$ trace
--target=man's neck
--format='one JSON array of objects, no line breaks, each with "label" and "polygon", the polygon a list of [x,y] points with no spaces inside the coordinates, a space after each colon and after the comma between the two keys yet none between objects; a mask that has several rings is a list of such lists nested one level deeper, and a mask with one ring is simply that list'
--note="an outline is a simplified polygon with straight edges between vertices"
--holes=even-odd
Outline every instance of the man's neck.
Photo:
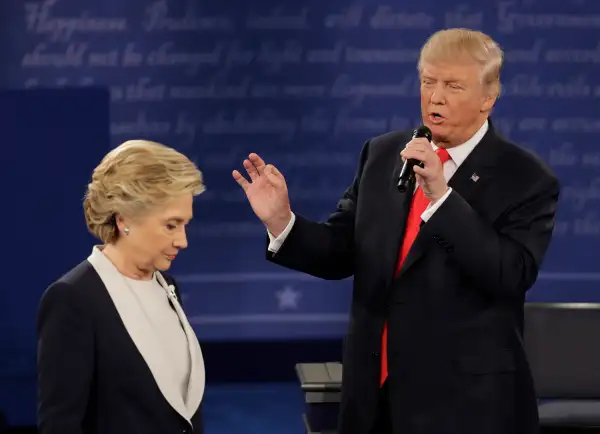
[{"label": "man's neck", "polygon": [[472,126],[465,130],[464,134],[452,141],[438,140],[434,140],[435,145],[442,148],[448,149],[456,147],[462,145],[468,141],[477,134],[488,120],[488,116],[481,118],[478,122],[474,122]]}]

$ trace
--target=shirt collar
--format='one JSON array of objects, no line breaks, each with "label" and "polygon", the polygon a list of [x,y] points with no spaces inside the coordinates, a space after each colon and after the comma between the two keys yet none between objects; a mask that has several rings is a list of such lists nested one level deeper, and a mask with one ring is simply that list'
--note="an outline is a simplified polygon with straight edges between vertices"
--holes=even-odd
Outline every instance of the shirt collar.
[{"label": "shirt collar", "polygon": [[[484,123],[476,133],[468,140],[464,143],[454,147],[446,149],[448,152],[451,158],[457,167],[461,165],[475,147],[482,139],[490,127],[487,118]],[[434,150],[439,149],[432,141],[432,146]]]}]

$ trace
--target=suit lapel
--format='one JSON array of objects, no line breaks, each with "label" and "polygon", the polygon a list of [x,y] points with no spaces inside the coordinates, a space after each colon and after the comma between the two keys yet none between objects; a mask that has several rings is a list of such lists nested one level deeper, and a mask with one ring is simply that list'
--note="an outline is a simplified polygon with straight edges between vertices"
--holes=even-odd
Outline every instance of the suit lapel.
[{"label": "suit lapel", "polygon": [[[489,129],[480,142],[473,150],[458,168],[448,183],[448,186],[458,193],[463,199],[472,205],[476,194],[482,191],[493,177],[494,169],[497,163],[500,151],[498,139],[490,119],[489,121]],[[421,258],[427,250],[428,245],[431,241],[420,231],[410,249],[397,277],[398,278]],[[405,225],[403,225],[400,240],[397,247],[397,251],[400,247]],[[405,212],[404,223],[409,212],[410,201],[408,201],[408,206]],[[423,227],[424,223],[420,225]]]},{"label": "suit lapel", "polygon": [[398,190],[398,179],[404,162],[400,154],[406,143],[411,139],[407,136],[400,140],[396,148],[396,157],[388,190],[388,201],[391,207],[390,212],[391,218],[384,220],[388,223],[384,229],[386,243],[384,251],[384,270],[390,270],[386,280],[389,282],[393,281],[398,258],[412,199],[414,187],[414,183],[408,186],[407,190],[403,193]]},{"label": "suit lapel", "polygon": [[466,201],[472,204],[475,196],[484,190],[492,179],[502,151],[501,145],[490,119],[489,122],[489,130],[479,143],[460,166],[450,180],[448,185],[459,194]]},{"label": "suit lapel", "polygon": [[203,357],[199,343],[194,331],[189,322],[175,294],[175,289],[173,285],[169,285],[161,274],[157,272],[157,280],[166,291],[173,306],[178,316],[186,335],[191,361],[191,369],[187,392],[186,406],[190,417],[197,411],[203,396],[205,388],[205,373]]},{"label": "suit lapel", "polygon": [[127,286],[123,277],[114,266],[96,246],[93,251],[88,260],[97,272],[105,286],[126,329],[136,347],[146,363],[161,392],[169,404],[184,418],[191,423],[191,416],[188,412],[182,396],[171,373],[168,357],[162,350],[157,339],[152,333],[147,332],[152,328],[134,296]]}]

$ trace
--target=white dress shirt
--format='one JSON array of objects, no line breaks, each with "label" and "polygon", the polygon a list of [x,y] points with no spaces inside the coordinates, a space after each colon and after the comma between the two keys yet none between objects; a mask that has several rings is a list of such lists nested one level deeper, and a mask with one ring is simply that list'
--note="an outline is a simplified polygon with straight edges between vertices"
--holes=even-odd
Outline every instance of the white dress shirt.
[{"label": "white dress shirt", "polygon": [[[444,176],[447,183],[459,167],[482,139],[488,130],[489,126],[487,119],[477,132],[467,141],[460,145],[447,149],[451,159],[446,162],[443,167]],[[267,230],[270,242],[267,249],[275,254],[279,249],[287,237],[293,226],[296,218],[293,212],[290,221],[282,233],[276,238]],[[445,195],[433,204],[429,204],[425,211],[421,214],[421,218],[424,222],[428,221],[444,202],[450,194],[453,189],[449,188]],[[434,151],[438,148],[433,142],[432,147]]]}]

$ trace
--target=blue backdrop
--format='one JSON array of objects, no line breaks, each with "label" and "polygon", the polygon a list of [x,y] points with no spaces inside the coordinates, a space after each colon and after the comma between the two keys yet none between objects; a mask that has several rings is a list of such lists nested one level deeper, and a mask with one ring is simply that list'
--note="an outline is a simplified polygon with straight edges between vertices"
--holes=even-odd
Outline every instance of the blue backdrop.
[{"label": "blue backdrop", "polygon": [[[108,86],[110,93],[110,134],[101,145],[93,136],[96,132],[81,133],[80,146],[102,152],[128,139],[141,137],[164,142],[189,155],[204,172],[208,190],[197,200],[196,217],[189,230],[190,248],[176,260],[174,271],[183,288],[187,312],[201,340],[338,337],[345,329],[352,282],[324,282],[271,265],[264,260],[265,233],[230,174],[249,152],[257,152],[281,169],[288,181],[294,211],[316,219],[324,219],[352,178],[362,144],[370,137],[392,130],[420,125],[416,65],[419,49],[428,35],[443,27],[463,26],[482,30],[494,36],[506,51],[503,94],[492,117],[503,134],[538,152],[556,171],[564,184],[555,239],[530,300],[600,301],[598,286],[600,167],[598,97],[600,93],[599,3],[594,1],[524,0],[517,1],[403,2],[318,0],[244,2],[236,0],[205,1],[165,0],[44,0],[0,3],[0,87],[21,88]],[[87,179],[76,178],[70,169],[79,164],[77,154],[56,156],[41,149],[62,146],[49,136],[28,144],[32,158],[43,158],[78,186],[61,199],[77,205],[77,217],[83,223],[80,202]],[[33,309],[44,287],[22,288],[10,309]],[[60,233],[58,251],[71,248],[85,231],[80,234]],[[44,265],[48,284],[65,270],[50,258]],[[15,314],[13,328],[28,327],[32,317]]]},{"label": "blue backdrop", "polygon": [[36,314],[39,299],[48,282],[54,280],[57,272],[62,274],[85,257],[93,240],[86,232],[85,222],[81,217],[82,186],[89,178],[90,171],[109,148],[109,96],[107,90],[86,88],[67,90],[20,90],[0,92],[0,136],[2,140],[2,163],[0,173],[3,205],[0,214],[0,226],[2,230],[2,260],[5,265],[1,281],[2,301],[0,305],[0,411],[5,411],[10,422],[23,424],[35,422],[35,369],[36,343],[35,336]]}]

